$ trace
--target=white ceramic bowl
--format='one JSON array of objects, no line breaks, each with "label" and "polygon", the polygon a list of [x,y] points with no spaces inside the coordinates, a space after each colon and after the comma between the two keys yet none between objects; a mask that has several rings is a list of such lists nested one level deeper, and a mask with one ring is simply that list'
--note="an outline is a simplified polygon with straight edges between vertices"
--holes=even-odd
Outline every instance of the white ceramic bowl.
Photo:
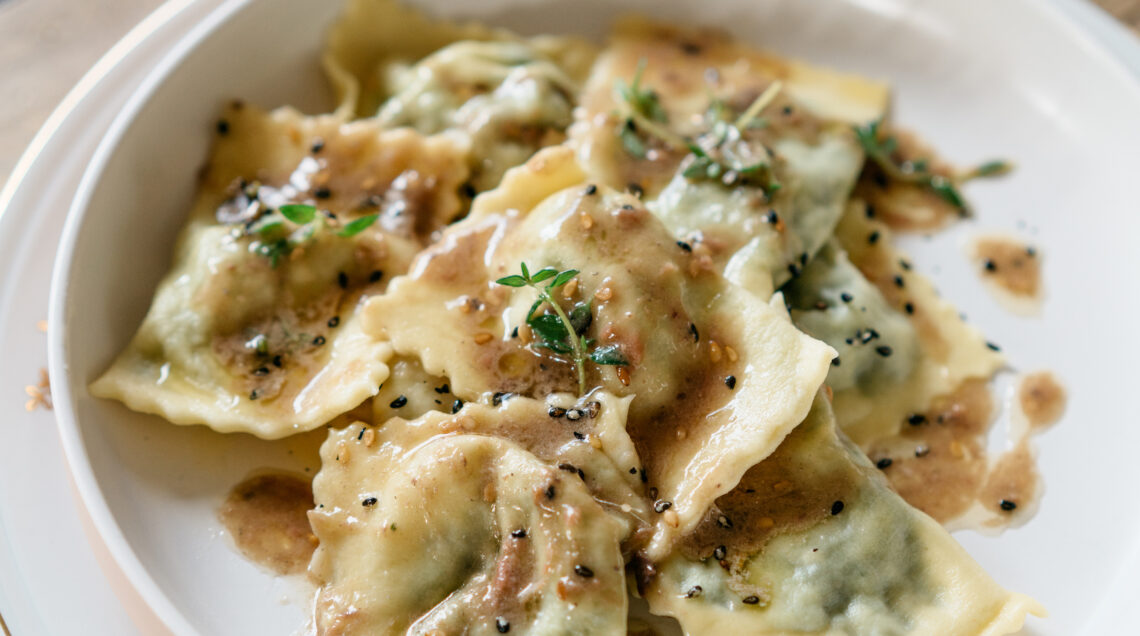
[{"label": "white ceramic bowl", "polygon": [[[916,263],[1025,369],[1054,368],[1067,380],[1072,396],[1068,418],[1039,441],[1048,493],[1038,517],[1028,526],[995,539],[961,532],[958,539],[1005,585],[1040,598],[1054,616],[1033,626],[1040,634],[1105,633],[1133,624],[1126,611],[1140,556],[1140,511],[1117,486],[1140,483],[1134,449],[1140,447],[1140,427],[1123,417],[1140,353],[1133,323],[1140,310],[1131,277],[1140,271],[1140,258],[1128,249],[1140,233],[1134,184],[1140,165],[1140,87],[1118,62],[1048,6],[1030,0],[937,2],[910,0],[707,0],[703,1],[497,0],[471,4],[419,1],[445,14],[472,16],[526,32],[570,32],[599,35],[615,14],[633,9],[671,20],[719,25],[776,51],[891,80],[897,88],[896,119],[924,133],[946,156],[963,162],[1001,154],[1016,161],[1020,170],[1008,180],[969,188],[981,219],[912,245]],[[313,113],[329,105],[316,57],[325,28],[339,7],[316,0],[234,0],[209,17],[164,59],[110,129],[85,176],[71,210],[54,272],[49,339],[52,381],[61,433],[76,484],[100,535],[129,581],[167,627],[178,634],[294,633],[304,622],[305,590],[295,581],[277,579],[238,557],[221,533],[213,512],[228,489],[253,469],[269,466],[315,472],[318,433],[276,443],[245,435],[219,435],[200,427],[177,427],[89,396],[85,389],[132,336],[170,259],[170,248],[192,200],[197,169],[206,156],[212,125],[223,101],[238,97],[266,106],[292,104]],[[1022,233],[1042,247],[1048,296],[1041,319],[1027,320],[1006,314],[984,293],[961,253],[962,241],[981,227]]]}]

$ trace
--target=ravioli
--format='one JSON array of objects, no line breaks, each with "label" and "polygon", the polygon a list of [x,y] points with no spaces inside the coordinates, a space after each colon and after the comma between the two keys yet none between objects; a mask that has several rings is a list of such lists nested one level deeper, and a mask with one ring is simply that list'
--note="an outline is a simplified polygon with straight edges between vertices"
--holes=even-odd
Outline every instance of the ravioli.
[{"label": "ravioli", "polygon": [[[385,289],[389,277],[404,271],[414,255],[444,225],[461,212],[458,190],[466,174],[461,145],[446,137],[426,137],[409,130],[382,131],[374,122],[344,123],[336,116],[305,117],[290,109],[267,112],[235,102],[224,111],[213,153],[203,173],[200,194],[175,249],[173,268],[163,280],[139,331],[107,372],[90,386],[93,396],[119,399],[132,409],[157,414],[177,424],[204,423],[222,432],[243,431],[271,439],[315,428],[373,395],[388,375],[389,345],[362,332],[355,311],[362,298]],[[292,203],[307,203],[324,210],[305,225],[285,219],[277,209]],[[378,215],[374,223],[351,236],[340,236],[353,223],[371,214]]]},{"label": "ravioli", "polygon": [[[966,323],[952,304],[938,295],[930,281],[912,269],[906,255],[892,246],[890,229],[870,213],[864,204],[856,200],[850,204],[836,231],[836,239],[863,277],[875,287],[891,311],[885,312],[876,295],[865,292],[852,303],[882,316],[882,322],[864,324],[862,338],[867,338],[866,328],[876,329],[880,338],[872,337],[864,347],[888,346],[895,358],[894,347],[911,339],[906,334],[912,328],[917,346],[911,373],[903,375],[900,367],[874,381],[847,388],[835,387],[835,409],[841,429],[857,443],[865,447],[878,438],[894,435],[905,425],[909,415],[927,410],[934,398],[951,393],[970,380],[988,380],[1004,365],[1004,356],[989,343],[978,329]],[[898,350],[904,358],[910,358],[910,344]],[[897,320],[904,316],[912,327],[903,329]],[[834,300],[822,299],[831,306]],[[840,354],[840,366],[845,358]]]},{"label": "ravioli", "polygon": [[468,40],[447,46],[412,66],[393,65],[387,69],[389,97],[379,109],[378,118],[386,127],[410,126],[428,135],[450,129],[462,132],[470,141],[471,185],[477,193],[497,186],[507,168],[521,164],[540,148],[561,143],[572,118],[578,87],[571,75],[533,44],[521,41],[482,42]]},{"label": "ravioli", "polygon": [[562,148],[542,152],[524,167],[508,173],[502,187],[478,198],[469,218],[449,228],[439,243],[418,256],[408,276],[394,281],[388,293],[371,299],[364,309],[365,331],[390,340],[401,355],[418,355],[426,371],[449,379],[451,389],[459,398],[488,400],[495,393],[538,395],[575,389],[573,367],[563,358],[527,344],[532,335],[523,322],[536,296],[530,289],[512,290],[493,282],[528,262],[533,270],[548,266],[580,269],[576,282],[560,291],[565,301],[586,306],[592,319],[583,336],[619,350],[628,360],[627,367],[589,367],[586,383],[622,395],[634,395],[628,428],[645,466],[651,496],[668,515],[660,515],[649,551],[656,554],[666,551],[673,536],[690,528],[716,496],[728,491],[747,467],[766,455],[804,415],[834,356],[833,349],[796,331],[779,300],[772,306],[727,282],[678,245],[666,228],[634,197],[582,182],[571,150]]},{"label": "ravioli", "polygon": [[730,633],[787,634],[857,633],[862,634],[1007,634],[1019,629],[1028,613],[1043,615],[1041,607],[1029,597],[1007,592],[987,576],[943,528],[899,498],[861,452],[837,433],[830,403],[821,394],[808,417],[771,456],[749,470],[735,490],[719,499],[699,528],[686,537],[679,550],[642,578],[642,588],[653,612],[677,617],[687,634]]},{"label": "ravioli", "polygon": [[[888,95],[884,85],[823,71],[757,52],[711,30],[683,29],[636,20],[620,24],[590,75],[584,94],[582,113],[572,135],[591,177],[612,186],[644,192],[650,208],[671,230],[733,279],[763,297],[798,273],[831,234],[863,165],[863,153],[850,126],[883,117]],[[732,154],[750,158],[733,169],[707,173],[697,153],[689,151],[695,145],[703,152],[734,145]],[[758,169],[767,175],[750,184],[746,171]],[[759,113],[750,112],[757,101],[767,103]],[[635,83],[643,95],[631,101]],[[623,119],[639,107],[646,113]],[[652,132],[663,127],[669,135]]]},{"label": "ravioli", "polygon": [[620,543],[649,512],[639,493],[638,460],[624,428],[628,400],[598,393],[584,404],[569,396],[552,396],[547,402],[514,396],[496,407],[471,403],[454,415],[431,413],[415,421],[392,419],[379,428],[354,426],[332,431],[322,450],[322,468],[313,483],[317,508],[309,515],[320,544],[309,571],[321,585],[317,598],[316,627],[322,634],[469,633],[613,634],[624,631],[627,607],[623,556]]}]

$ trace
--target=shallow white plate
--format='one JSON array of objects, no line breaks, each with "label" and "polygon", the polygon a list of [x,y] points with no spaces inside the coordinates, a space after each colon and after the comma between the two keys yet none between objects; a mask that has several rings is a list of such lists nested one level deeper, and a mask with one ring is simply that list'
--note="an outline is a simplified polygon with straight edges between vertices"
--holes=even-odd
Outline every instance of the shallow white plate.
[{"label": "shallow white plate", "polygon": [[[1039,441],[1048,491],[1040,514],[1030,525],[993,540],[964,532],[958,537],[1002,584],[1042,599],[1054,616],[1031,625],[1039,633],[1126,631],[1125,601],[1137,592],[1129,576],[1140,559],[1140,509],[1130,504],[1125,487],[1140,482],[1140,465],[1131,460],[1140,430],[1120,416],[1118,401],[1137,377],[1131,363],[1140,352],[1131,324],[1140,306],[1127,277],[1140,271],[1140,257],[1127,251],[1140,229],[1129,185],[1140,167],[1140,89],[1121,63],[1049,7],[1029,0],[938,2],[875,0],[654,2],[637,0],[620,4],[665,18],[719,24],[778,51],[888,79],[897,86],[896,119],[921,131],[953,160],[1004,155],[1020,165],[1014,177],[969,189],[981,217],[913,250],[920,267],[1024,368],[1055,368],[1065,378],[1073,395],[1067,420]],[[269,466],[316,470],[312,438],[274,443],[172,426],[87,397],[84,387],[130,338],[169,259],[169,247],[190,202],[195,170],[205,156],[211,124],[223,99],[241,97],[266,105],[291,103],[314,108],[321,84],[314,55],[334,8],[311,0],[233,1],[205,21],[158,71],[118,118],[83,181],[65,231],[52,290],[51,364],[63,439],[78,487],[107,546],[134,586],[166,624],[178,633],[289,633],[302,625],[305,606],[281,598],[303,596],[294,583],[275,579],[235,555],[216,525],[214,509],[229,487],[253,469]],[[1025,320],[1005,314],[983,291],[961,254],[961,242],[980,227],[1021,232],[1043,248],[1049,294],[1041,319]],[[600,33],[618,7],[596,0],[562,3],[518,0],[449,9],[523,31]],[[128,216],[118,211],[141,209],[149,214]]]}]

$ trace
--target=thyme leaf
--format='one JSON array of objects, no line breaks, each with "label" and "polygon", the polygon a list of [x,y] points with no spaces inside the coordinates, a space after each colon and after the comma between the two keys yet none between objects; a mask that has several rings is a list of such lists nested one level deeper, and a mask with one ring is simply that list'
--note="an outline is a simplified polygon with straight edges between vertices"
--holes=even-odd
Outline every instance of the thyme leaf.
[{"label": "thyme leaf", "polygon": [[[532,346],[537,349],[546,349],[560,355],[570,356],[576,368],[580,395],[586,393],[585,363],[589,360],[600,365],[627,365],[628,362],[617,345],[608,345],[590,350],[595,341],[585,337],[584,333],[592,322],[591,301],[576,303],[568,314],[551,292],[566,284],[580,273],[577,269],[558,270],[551,267],[545,267],[532,274],[525,263],[520,263],[520,273],[502,277],[496,280],[497,284],[515,288],[530,287],[538,292],[538,299],[532,304],[525,317],[525,321],[536,336]],[[535,313],[544,305],[548,305],[555,313]]]}]

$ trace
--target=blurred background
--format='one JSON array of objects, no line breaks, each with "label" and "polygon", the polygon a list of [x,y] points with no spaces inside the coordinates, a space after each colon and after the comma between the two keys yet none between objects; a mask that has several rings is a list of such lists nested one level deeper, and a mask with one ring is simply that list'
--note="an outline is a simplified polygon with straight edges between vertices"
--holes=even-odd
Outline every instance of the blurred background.
[{"label": "blurred background", "polygon": [[[0,184],[6,179],[15,163],[40,126],[67,92],[104,52],[147,14],[161,4],[163,0],[0,0],[0,141]],[[1095,0],[1107,11],[1130,26],[1135,32],[1140,26],[1140,0]]]}]

